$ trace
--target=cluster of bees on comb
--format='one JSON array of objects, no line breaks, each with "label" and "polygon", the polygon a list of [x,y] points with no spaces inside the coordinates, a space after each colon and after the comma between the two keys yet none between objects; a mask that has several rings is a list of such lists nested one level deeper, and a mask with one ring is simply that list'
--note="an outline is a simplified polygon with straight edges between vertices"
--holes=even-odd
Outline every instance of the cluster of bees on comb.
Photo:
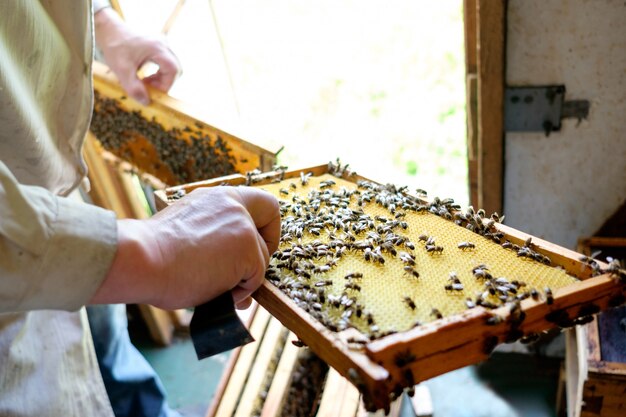
[{"label": "cluster of bees on comb", "polygon": [[[355,270],[336,276],[337,265],[348,256],[358,256],[364,263],[382,267],[392,258],[402,261],[404,274],[407,279],[420,280],[415,252],[422,250],[431,257],[441,256],[445,251],[456,250],[466,252],[476,250],[476,244],[469,241],[459,241],[456,248],[445,247],[437,242],[435,237],[421,234],[414,243],[409,237],[406,215],[430,213],[450,221],[516,252],[518,257],[548,265],[552,263],[548,257],[538,252],[529,238],[522,246],[511,242],[494,225],[504,219],[496,213],[487,218],[483,210],[474,211],[471,206],[465,211],[451,199],[433,198],[430,202],[426,201],[426,192],[418,188],[416,196],[409,194],[407,188],[359,180],[354,188],[339,186],[333,179],[325,179],[315,187],[307,187],[312,173],[303,173],[279,190],[282,222],[280,249],[274,253],[266,277],[299,306],[333,331],[341,331],[355,326],[371,340],[395,333],[395,329],[381,329],[374,314],[361,300],[363,272]],[[484,290],[474,297],[466,297],[465,304],[467,308],[482,306],[488,309],[496,309],[508,303],[518,305],[521,300],[531,297],[549,302],[553,301],[552,290],[547,287],[540,291],[519,280],[493,276],[487,265],[481,264],[472,270],[475,279],[484,285]],[[448,293],[462,293],[465,287],[455,272],[451,272],[448,280],[442,287]],[[355,175],[338,162],[329,164],[328,172],[340,178]],[[417,302],[406,294],[401,300],[408,310],[416,310]],[[368,213],[365,209],[369,204],[385,208],[386,215]],[[443,314],[436,308],[432,308],[430,315],[433,320],[442,318]],[[296,192],[306,188],[307,194]],[[253,174],[248,182],[255,183]],[[341,281],[340,290],[336,281]],[[362,343],[356,339],[351,343]],[[276,182],[284,179],[281,175]],[[423,323],[416,321],[415,326]]]},{"label": "cluster of bees on comb", "polygon": [[235,172],[235,158],[224,140],[218,136],[214,141],[203,132],[200,124],[192,127],[166,129],[154,119],[148,120],[138,111],[125,111],[116,99],[104,97],[96,91],[91,124],[90,129],[106,149],[125,159],[132,159],[128,145],[132,141],[139,137],[144,139],[152,145],[160,162],[156,162],[152,168],[155,172],[160,169],[162,164],[169,169],[179,183],[194,181],[228,175]]}]

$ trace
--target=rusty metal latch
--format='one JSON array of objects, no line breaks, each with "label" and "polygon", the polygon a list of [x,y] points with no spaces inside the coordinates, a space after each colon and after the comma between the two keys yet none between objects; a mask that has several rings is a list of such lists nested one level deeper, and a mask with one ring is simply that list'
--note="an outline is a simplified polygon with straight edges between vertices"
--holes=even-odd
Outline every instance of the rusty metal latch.
[{"label": "rusty metal latch", "polygon": [[551,86],[513,87],[506,87],[505,92],[505,130],[521,132],[544,132],[548,137],[551,132],[560,131],[562,118],[576,118],[579,122],[588,116],[591,103],[587,100],[577,100],[565,101],[565,85],[553,85]]}]

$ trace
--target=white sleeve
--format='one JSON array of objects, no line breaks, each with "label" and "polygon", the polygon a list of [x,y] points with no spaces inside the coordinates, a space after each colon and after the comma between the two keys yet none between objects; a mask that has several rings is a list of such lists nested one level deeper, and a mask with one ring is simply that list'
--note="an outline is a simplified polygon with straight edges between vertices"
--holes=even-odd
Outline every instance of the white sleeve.
[{"label": "white sleeve", "polygon": [[0,160],[0,312],[21,311],[40,309],[76,310],[87,303],[102,283],[113,261],[117,247],[117,226],[115,214],[101,208],[55,195],[41,187],[20,185],[4,163]]},{"label": "white sleeve", "polygon": [[92,3],[93,12],[94,14],[101,10],[102,9],[107,7],[111,7],[110,1],[106,0],[93,0]]}]

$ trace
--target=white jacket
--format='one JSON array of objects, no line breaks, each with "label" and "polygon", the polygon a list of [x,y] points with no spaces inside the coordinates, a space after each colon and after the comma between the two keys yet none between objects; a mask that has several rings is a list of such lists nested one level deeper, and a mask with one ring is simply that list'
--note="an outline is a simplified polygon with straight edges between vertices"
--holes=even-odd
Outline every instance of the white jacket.
[{"label": "white jacket", "polygon": [[93,44],[91,2],[70,0],[42,1],[9,0],[1,2],[0,19],[0,416],[113,416],[112,410],[99,372],[84,308],[105,277],[115,255],[117,235],[115,215],[111,212],[64,197],[77,187],[87,172],[81,153],[82,145],[89,123],[93,98],[91,75]]}]

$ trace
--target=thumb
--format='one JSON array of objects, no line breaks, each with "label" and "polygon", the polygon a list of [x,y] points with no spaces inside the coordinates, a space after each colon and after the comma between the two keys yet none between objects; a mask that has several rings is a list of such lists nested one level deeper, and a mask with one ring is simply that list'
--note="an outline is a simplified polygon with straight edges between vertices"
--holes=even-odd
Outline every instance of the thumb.
[{"label": "thumb", "polygon": [[131,71],[127,73],[128,75],[119,80],[121,85],[128,94],[133,98],[144,105],[148,105],[150,103],[150,99],[146,88],[142,81],[140,80],[135,72]]}]

